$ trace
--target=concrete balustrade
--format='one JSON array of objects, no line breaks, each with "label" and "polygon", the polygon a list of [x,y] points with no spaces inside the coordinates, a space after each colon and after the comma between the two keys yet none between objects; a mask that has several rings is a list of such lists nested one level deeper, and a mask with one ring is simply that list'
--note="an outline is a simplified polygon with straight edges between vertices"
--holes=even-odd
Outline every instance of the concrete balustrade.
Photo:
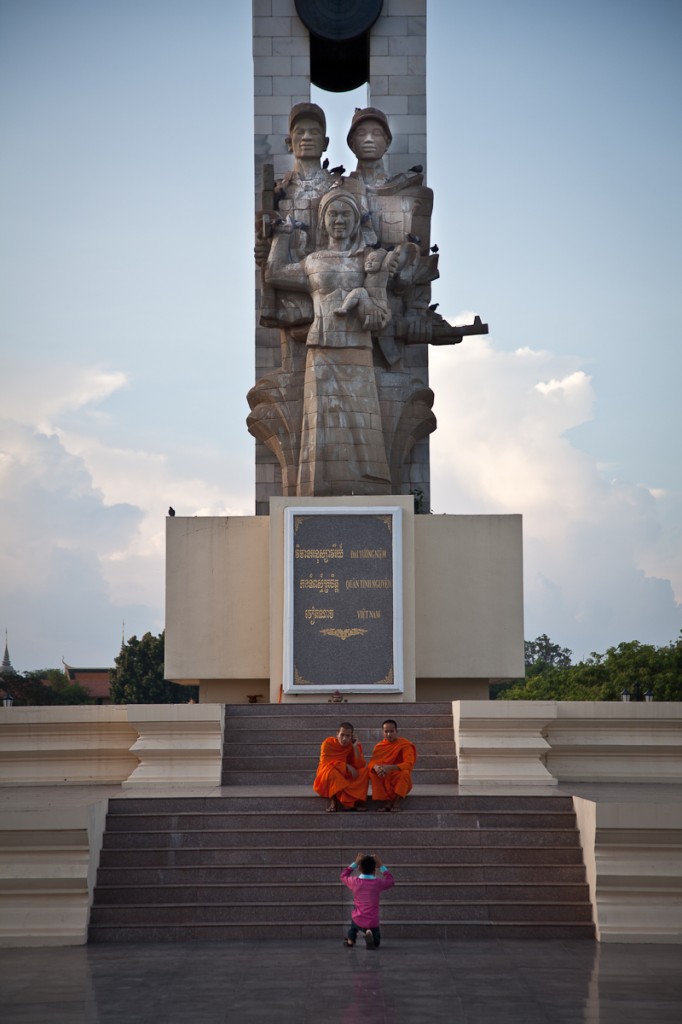
[{"label": "concrete balustrade", "polygon": [[554,786],[588,788],[596,797],[573,795],[598,939],[603,942],[682,942],[682,806],[679,787],[682,780],[682,703],[510,702],[465,701],[452,704],[460,786],[491,788]]},{"label": "concrete balustrade", "polygon": [[682,779],[682,703],[655,703],[555,702],[556,715],[547,727],[547,739],[550,749],[547,759],[547,768],[553,777],[563,782],[591,782],[680,783]]},{"label": "concrete balustrade", "polygon": [[89,915],[108,802],[105,798],[84,806],[47,806],[28,811],[3,810],[0,834],[0,946],[80,945],[86,943]]},{"label": "concrete balustrade", "polygon": [[128,721],[137,732],[137,738],[130,749],[139,760],[139,764],[123,784],[124,788],[159,786],[220,785],[222,765],[222,746],[224,715],[224,705],[200,704],[196,705],[128,705]]},{"label": "concrete balustrade", "polygon": [[[0,818],[0,946],[73,945],[86,943],[89,916],[108,803],[112,787],[152,788],[220,785],[224,707],[219,705],[133,705],[98,707],[48,707],[0,709],[0,787],[5,787]],[[25,787],[26,801],[33,809],[22,809],[16,787]],[[74,795],[70,798],[58,786],[66,787]]]},{"label": "concrete balustrade", "polygon": [[523,702],[457,701],[452,705],[460,785],[488,783],[555,785],[557,781],[546,768],[545,761],[550,748],[545,735],[547,727],[553,716],[553,702]]},{"label": "concrete balustrade", "polygon": [[654,703],[464,701],[452,703],[460,783],[477,785],[514,783],[548,785],[567,782],[682,783],[682,702]]},{"label": "concrete balustrade", "polygon": [[682,942],[682,806],[677,798],[635,802],[623,800],[605,802],[573,796],[584,855],[597,936],[601,942]]},{"label": "concrete balustrade", "polygon": [[112,784],[126,780],[138,763],[138,759],[130,750],[138,734],[129,721],[127,706],[86,706],[0,708],[0,785],[15,785]]},{"label": "concrete balustrade", "polygon": [[137,705],[0,708],[0,785],[122,784],[128,786],[168,784],[174,786],[220,784],[224,709],[222,705]]}]

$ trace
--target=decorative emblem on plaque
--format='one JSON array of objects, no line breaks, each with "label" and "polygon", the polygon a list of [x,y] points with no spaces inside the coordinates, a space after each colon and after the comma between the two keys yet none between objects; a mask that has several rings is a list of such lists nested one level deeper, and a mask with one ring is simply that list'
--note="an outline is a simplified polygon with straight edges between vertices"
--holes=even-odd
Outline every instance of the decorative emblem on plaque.
[{"label": "decorative emblem on plaque", "polygon": [[326,628],[328,629],[319,630],[322,634],[339,638],[344,641],[352,637],[366,635],[369,630],[357,628],[337,629]]}]

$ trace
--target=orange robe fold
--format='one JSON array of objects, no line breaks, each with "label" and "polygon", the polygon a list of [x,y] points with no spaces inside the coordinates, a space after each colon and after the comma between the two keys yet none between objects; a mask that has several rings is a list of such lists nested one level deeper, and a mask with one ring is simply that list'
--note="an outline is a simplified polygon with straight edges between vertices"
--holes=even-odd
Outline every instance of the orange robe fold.
[{"label": "orange robe fold", "polygon": [[[416,747],[408,740],[399,736],[395,741],[383,740],[376,745],[373,751],[369,766],[372,789],[372,798],[376,800],[392,800],[397,797],[404,798],[412,788],[412,782],[411,773],[417,757]],[[399,769],[380,777],[372,770],[375,765],[398,765]]]},{"label": "orange robe fold", "polygon": [[[342,746],[335,736],[330,736],[323,741],[320,752],[320,759],[313,785],[314,790],[320,795],[329,799],[336,797],[345,807],[352,807],[358,802],[364,802],[367,798],[369,775],[361,747],[358,743],[359,758],[356,758],[353,746]],[[353,779],[348,771],[349,764],[358,770],[357,778]]]}]

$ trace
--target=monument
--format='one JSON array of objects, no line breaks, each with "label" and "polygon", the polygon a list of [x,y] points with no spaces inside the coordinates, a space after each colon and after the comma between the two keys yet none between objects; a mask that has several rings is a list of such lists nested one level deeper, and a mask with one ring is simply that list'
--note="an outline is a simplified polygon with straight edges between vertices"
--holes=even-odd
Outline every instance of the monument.
[{"label": "monument", "polygon": [[[431,282],[438,277],[438,256],[429,242],[433,192],[425,186],[422,165],[388,176],[382,159],[393,141],[388,117],[381,109],[357,108],[348,131],[347,144],[357,157],[357,167],[347,178],[320,165],[327,143],[325,112],[316,104],[299,103],[290,111],[286,144],[294,155],[294,169],[275,183],[273,165],[266,165],[255,255],[262,269],[260,325],[280,328],[282,365],[258,381],[249,394],[249,431],[276,455],[281,473],[281,494],[307,496],[404,493],[410,489],[409,462],[413,447],[436,428],[432,392],[422,375],[412,371],[407,354],[408,345],[455,344],[466,334],[488,332],[478,317],[470,327],[454,327],[437,314],[431,303]],[[300,346],[306,346],[305,364]]]},{"label": "monument", "polygon": [[[488,332],[478,316],[468,326],[452,326],[437,313],[430,288],[438,276],[438,247],[430,238],[434,196],[426,181],[426,0],[370,0],[342,5],[332,0],[254,0],[256,380],[248,395],[248,428],[256,443],[256,516],[241,518],[168,521],[166,677],[201,685],[201,701],[328,699],[319,695],[348,694],[354,699],[432,700],[487,696],[489,680],[523,674],[521,526],[519,516],[429,516],[430,492],[429,436],[437,427],[428,375],[429,346],[458,344],[465,335]],[[327,119],[322,105],[311,101],[311,84],[332,93],[367,85],[369,102],[350,113],[345,136],[356,166],[329,168]]]}]

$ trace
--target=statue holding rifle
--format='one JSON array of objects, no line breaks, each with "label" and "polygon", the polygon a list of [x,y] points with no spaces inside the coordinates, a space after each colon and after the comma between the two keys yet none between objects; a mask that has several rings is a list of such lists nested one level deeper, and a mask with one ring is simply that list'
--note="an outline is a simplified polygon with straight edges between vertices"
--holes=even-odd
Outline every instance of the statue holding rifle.
[{"label": "statue holding rifle", "polygon": [[280,327],[281,366],[257,382],[249,394],[249,430],[278,456],[284,495],[316,496],[373,495],[403,492],[402,471],[415,443],[436,429],[432,392],[406,356],[411,345],[458,343],[466,333],[486,333],[488,328],[477,319],[470,328],[452,327],[430,307],[431,282],[438,277],[438,257],[429,243],[433,192],[424,185],[420,167],[388,177],[382,159],[392,140],[388,119],[378,108],[356,109],[348,135],[348,145],[358,158],[357,169],[344,177],[342,167],[330,171],[320,162],[328,143],[324,113],[314,104],[298,104],[290,113],[288,142],[295,159],[293,170],[277,183],[266,167],[262,208],[257,219],[256,258],[262,274],[261,324]]}]

